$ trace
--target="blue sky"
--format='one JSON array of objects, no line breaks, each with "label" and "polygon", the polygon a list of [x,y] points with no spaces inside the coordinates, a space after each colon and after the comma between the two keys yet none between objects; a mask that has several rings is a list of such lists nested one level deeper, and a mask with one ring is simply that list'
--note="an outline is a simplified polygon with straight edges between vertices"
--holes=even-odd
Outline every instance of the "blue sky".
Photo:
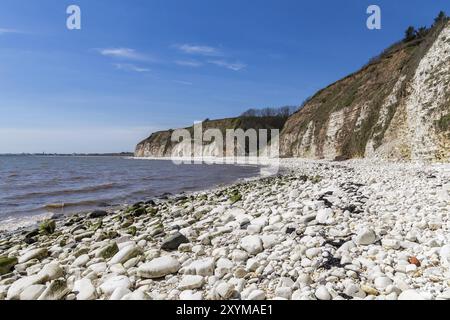
[{"label": "blue sky", "polygon": [[[0,153],[17,152],[106,152],[132,151],[137,142],[156,130],[190,125],[196,120],[234,116],[251,107],[261,108],[270,106],[297,105],[323,87],[357,69],[390,44],[401,38],[408,25],[430,25],[440,9],[450,13],[450,2],[446,0],[371,1],[359,0],[328,1],[270,0],[132,0],[38,0],[0,0]],[[366,29],[366,9],[373,3],[382,8],[382,30]],[[82,30],[66,29],[66,8],[72,4],[80,6],[82,14]]]}]

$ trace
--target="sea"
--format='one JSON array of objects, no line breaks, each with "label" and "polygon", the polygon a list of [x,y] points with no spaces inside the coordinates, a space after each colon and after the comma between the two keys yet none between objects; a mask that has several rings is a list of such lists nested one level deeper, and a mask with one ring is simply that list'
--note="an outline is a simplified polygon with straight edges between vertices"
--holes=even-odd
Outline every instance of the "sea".
[{"label": "sea", "polygon": [[113,156],[57,156],[5,155],[0,157],[0,230],[8,230],[27,226],[54,214],[71,214],[135,203],[169,195],[175,195],[208,189],[255,177],[260,174],[260,168],[254,165],[200,164],[176,164],[167,160],[152,160]]}]

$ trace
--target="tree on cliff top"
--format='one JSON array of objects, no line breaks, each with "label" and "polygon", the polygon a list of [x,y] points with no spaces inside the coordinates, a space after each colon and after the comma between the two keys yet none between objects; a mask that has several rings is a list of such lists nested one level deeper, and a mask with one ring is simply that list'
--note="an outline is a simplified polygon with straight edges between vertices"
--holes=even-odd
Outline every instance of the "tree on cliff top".
[{"label": "tree on cliff top", "polygon": [[298,108],[293,106],[282,106],[284,107],[274,108],[255,109],[253,108],[248,110],[241,114],[241,117],[276,117],[287,118],[295,112],[296,112]]},{"label": "tree on cliff top", "polygon": [[406,42],[414,40],[416,37],[416,31],[414,27],[413,26],[409,26],[405,32],[405,36],[404,41]]},{"label": "tree on cliff top", "polygon": [[437,24],[448,19],[448,18],[445,12],[444,11],[440,11],[438,15],[435,19],[435,24]]},{"label": "tree on cliff top", "polygon": [[428,33],[429,29],[425,27],[420,27],[416,32],[417,39],[418,38],[422,38],[426,37],[426,36]]}]

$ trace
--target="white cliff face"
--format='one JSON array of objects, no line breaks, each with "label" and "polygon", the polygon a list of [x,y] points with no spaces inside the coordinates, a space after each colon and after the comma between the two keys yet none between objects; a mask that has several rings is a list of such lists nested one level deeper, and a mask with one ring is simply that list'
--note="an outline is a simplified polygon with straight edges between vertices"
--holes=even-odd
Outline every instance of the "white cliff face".
[{"label": "white cliff face", "polygon": [[316,156],[315,128],[314,121],[309,122],[305,131],[294,134],[284,135],[283,137],[282,146],[291,146],[293,147],[292,151],[292,155],[296,157],[307,158],[312,158]]},{"label": "white cliff face", "polygon": [[287,122],[281,138],[283,155],[307,158],[325,159],[329,160],[360,157],[396,160],[394,159],[433,161],[450,161],[450,137],[447,127],[447,119],[450,114],[450,21],[445,25],[439,24],[430,29],[428,35],[413,42],[401,42],[360,70],[318,92],[301,111],[293,115]]},{"label": "white cliff face", "polygon": [[355,124],[356,130],[360,129],[363,123],[367,118],[369,114],[370,109],[370,105],[367,103],[365,103],[360,109],[360,111]]},{"label": "white cliff face", "polygon": [[441,150],[440,139],[435,128],[435,122],[440,119],[444,112],[449,113],[450,105],[445,111],[441,108],[450,89],[450,25],[447,25],[424,58],[421,61],[411,84],[411,91],[406,103],[407,121],[409,132],[408,138],[411,145],[411,159],[414,160],[424,159],[428,160],[437,157]]},{"label": "white cliff face", "polygon": [[141,157],[157,157],[161,156],[165,154],[165,145],[162,144],[146,143],[139,146],[136,153],[136,156]]},{"label": "white cliff face", "polygon": [[398,97],[399,91],[404,82],[406,78],[406,76],[402,75],[398,80],[389,96],[386,99],[380,111],[379,119],[378,120],[377,124],[381,125],[385,125],[386,123],[387,118],[389,109],[389,107],[398,103],[399,102]]},{"label": "white cliff face", "polygon": [[316,149],[315,138],[314,134],[315,130],[314,122],[311,121],[308,125],[306,132],[304,134],[301,138],[301,142],[299,147],[297,151],[297,153],[302,153],[302,149],[304,151],[302,155],[304,157],[310,157],[315,155],[316,153]]},{"label": "white cliff face", "polygon": [[176,158],[184,158],[193,156],[197,158],[202,157],[223,157],[225,153],[222,146],[218,145],[214,142],[209,144],[203,144],[197,143],[193,140],[186,140],[174,145],[172,149],[171,154],[165,156],[170,156]]},{"label": "white cliff face", "polygon": [[398,91],[405,80],[404,75],[399,79],[392,93],[386,100],[381,109],[377,125],[382,126],[386,125],[388,109],[396,104],[396,113],[393,120],[389,125],[382,140],[382,144],[378,147],[374,145],[374,140],[379,133],[375,133],[371,140],[366,144],[366,157],[373,158],[404,158],[415,161],[423,160],[428,161],[438,160],[447,162],[450,158],[448,140],[436,130],[436,122],[444,115],[450,113],[450,106],[445,103],[450,90],[450,24],[447,24],[420,62],[406,88],[406,97],[402,100],[398,100]]},{"label": "white cliff face", "polygon": [[[378,120],[376,124],[376,128],[383,128],[388,125],[388,117],[389,109],[393,107],[399,103],[399,92],[407,76],[402,75],[398,80],[394,86],[393,90],[385,100],[380,108]],[[384,139],[382,146],[375,146],[375,142],[374,139],[379,138],[382,133],[379,131],[375,131],[372,137],[368,142],[366,146],[365,155],[366,158],[385,158],[389,157],[389,151],[393,148],[393,144],[389,142],[389,139]]]},{"label": "white cliff face", "polygon": [[338,136],[345,122],[345,108],[334,113],[332,113],[329,119],[325,142],[323,146],[323,155],[324,159],[334,160],[339,154],[338,145]]},{"label": "white cliff face", "polygon": [[[279,132],[287,119],[283,117],[275,116],[273,117],[243,117],[212,120],[204,121],[201,126],[197,127],[192,126],[188,128],[173,130],[162,131],[154,133],[148,138],[137,145],[135,152],[136,157],[172,157],[181,158],[194,156],[197,157],[223,157],[224,155],[228,157],[250,155],[255,155],[263,149],[267,143],[276,137],[279,139]],[[258,132],[260,135],[258,140]]]}]

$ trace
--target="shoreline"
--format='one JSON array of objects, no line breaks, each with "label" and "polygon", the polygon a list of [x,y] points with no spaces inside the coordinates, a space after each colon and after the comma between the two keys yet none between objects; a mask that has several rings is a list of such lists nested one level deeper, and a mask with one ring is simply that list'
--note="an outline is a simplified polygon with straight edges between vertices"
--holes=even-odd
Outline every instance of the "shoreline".
[{"label": "shoreline", "polygon": [[[36,228],[39,224],[41,222],[48,219],[53,219],[53,217],[59,217],[58,220],[77,215],[86,216],[95,209],[85,209],[83,210],[67,213],[47,212],[42,212],[34,214],[24,214],[19,217],[10,216],[0,219],[0,239],[6,235],[16,234],[18,233]],[[173,198],[194,194],[200,192],[207,192],[212,191],[218,188],[222,188],[227,186],[231,186],[242,181],[250,181],[259,179],[264,175],[268,173],[264,171],[263,165],[259,165],[260,171],[258,175],[248,178],[239,178],[233,182],[225,183],[219,183],[211,187],[200,188],[194,191],[185,191],[178,193],[167,195],[163,194],[151,197],[154,200],[160,199],[169,196]],[[130,205],[130,203],[117,203],[119,204],[104,206],[101,208],[96,209],[97,210],[115,211]],[[169,158],[160,159],[158,158],[146,158],[141,160],[150,160],[173,161]],[[126,159],[138,160],[139,158],[122,157]],[[237,164],[227,164],[230,165],[246,166],[242,163]],[[248,165],[253,166],[257,166],[256,162]]]},{"label": "shoreline", "polygon": [[213,300],[304,299],[322,300],[363,299],[450,299],[450,164],[424,164],[398,163],[357,160],[334,162],[292,159],[281,159],[282,174],[269,177],[255,177],[247,181],[172,197],[166,200],[150,201],[112,212],[100,211],[81,216],[64,217],[53,225],[43,225],[40,230],[25,234],[19,232],[0,239],[0,256],[10,258],[10,265],[0,262],[0,271],[8,269],[0,277],[0,299],[45,299],[90,300],[94,299],[131,300],[154,299]]},{"label": "shoreline", "polygon": [[[68,217],[75,215],[86,215],[94,209],[87,209],[66,213],[51,212],[51,211],[44,212],[43,207],[41,210],[37,209],[35,214],[22,214],[17,217],[13,216],[6,216],[1,218],[0,223],[0,238],[6,234],[11,234],[34,228],[42,221],[46,219],[50,219],[55,216]],[[243,166],[247,165],[252,166],[259,166],[261,170],[259,174],[249,178],[239,178],[233,182],[225,183],[218,183],[215,185],[208,187],[199,187],[199,189],[194,191],[184,191],[180,193],[170,194],[170,196],[175,197],[192,193],[212,190],[219,187],[232,185],[242,180],[255,179],[259,179],[262,175],[266,174],[263,169],[264,165],[258,165],[255,160],[254,162],[247,164],[240,162],[235,164],[231,163],[223,163],[226,165],[230,165]],[[131,204],[123,202],[100,207],[96,210],[106,210],[113,211]],[[173,160],[170,158],[140,158],[124,156],[118,156],[118,157],[131,160],[148,160],[171,161]],[[163,197],[164,193],[151,198],[156,199]],[[42,156],[40,155],[29,155],[32,156]],[[78,157],[86,157],[81,155]]]}]

